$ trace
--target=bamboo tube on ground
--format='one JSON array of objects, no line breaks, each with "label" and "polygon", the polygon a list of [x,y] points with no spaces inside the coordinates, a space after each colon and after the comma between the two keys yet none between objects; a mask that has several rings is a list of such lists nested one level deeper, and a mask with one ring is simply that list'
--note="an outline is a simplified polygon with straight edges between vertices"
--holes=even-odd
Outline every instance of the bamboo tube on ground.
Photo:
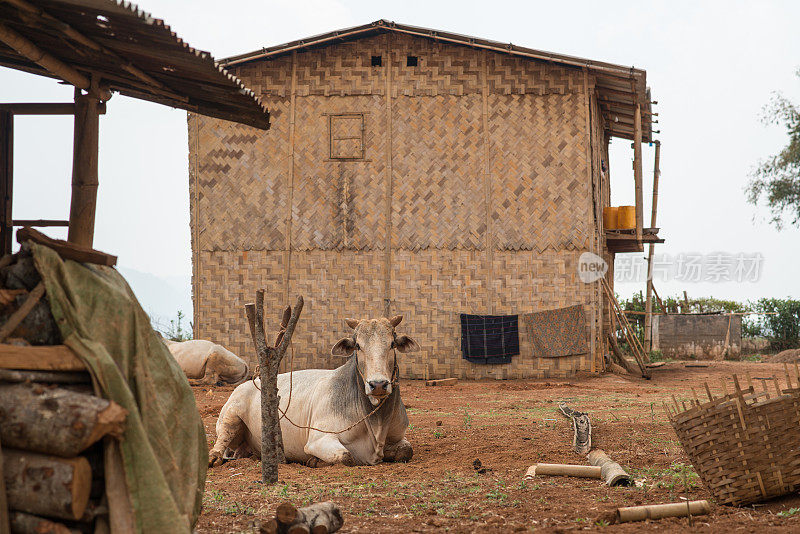
[{"label": "bamboo tube on ground", "polygon": [[699,500],[701,501],[682,502],[663,504],[636,506],[619,508],[616,515],[618,523],[660,519],[672,517],[681,517],[701,515],[706,515],[710,513],[710,506],[707,500]]},{"label": "bamboo tube on ground", "polygon": [[632,482],[631,476],[617,463],[610,459],[602,449],[593,449],[587,456],[589,461],[593,466],[597,466],[601,468],[601,476],[605,481],[606,485],[611,487],[620,486],[630,486]]},{"label": "bamboo tube on ground", "polygon": [[77,520],[83,516],[89,500],[91,485],[91,469],[87,460],[82,457],[67,459],[10,449],[4,449],[4,475],[7,491],[8,505],[10,509],[40,515],[64,519]]},{"label": "bamboo tube on ground", "polygon": [[48,388],[43,385],[24,384],[0,385],[0,440],[9,447],[69,458],[76,456],[108,433],[118,438],[122,436],[127,411],[116,403],[97,397],[60,388]]},{"label": "bamboo tube on ground", "polygon": [[566,476],[601,479],[602,468],[598,466],[577,465],[565,464],[558,464],[539,463],[529,467],[526,473],[525,478],[529,479],[538,476],[543,476],[547,475],[554,476]]}]

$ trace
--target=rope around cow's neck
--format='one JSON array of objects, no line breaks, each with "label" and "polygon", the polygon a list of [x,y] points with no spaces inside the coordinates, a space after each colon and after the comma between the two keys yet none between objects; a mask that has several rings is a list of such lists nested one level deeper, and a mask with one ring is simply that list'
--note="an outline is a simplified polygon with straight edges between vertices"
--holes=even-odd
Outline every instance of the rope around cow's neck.
[{"label": "rope around cow's neck", "polygon": [[[360,424],[376,413],[382,407],[389,395],[387,395],[381,398],[378,405],[369,413],[345,429],[337,431],[324,430],[312,426],[300,425],[292,421],[287,414],[291,402],[292,390],[292,383],[293,361],[294,352],[293,349],[290,364],[290,385],[289,398],[287,402],[286,411],[282,410],[279,405],[277,408],[280,414],[278,421],[285,418],[290,424],[297,428],[317,431],[322,433],[338,435],[348,431]],[[391,383],[394,387],[399,381],[399,367],[397,363],[396,349],[393,347],[394,359],[394,366]],[[366,381],[358,366],[357,348],[354,352],[355,358],[355,364],[357,372],[366,385]],[[255,379],[259,372],[259,367],[257,364],[252,380],[255,387],[260,391],[260,387],[255,383]]]}]

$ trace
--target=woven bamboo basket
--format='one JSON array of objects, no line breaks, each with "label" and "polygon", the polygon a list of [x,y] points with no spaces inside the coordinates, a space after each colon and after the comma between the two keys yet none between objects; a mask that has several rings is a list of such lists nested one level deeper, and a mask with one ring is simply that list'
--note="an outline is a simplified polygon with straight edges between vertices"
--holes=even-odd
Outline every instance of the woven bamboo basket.
[{"label": "woven bamboo basket", "polygon": [[736,375],[733,376],[732,392],[728,392],[728,383],[723,380],[723,395],[715,397],[706,383],[707,402],[701,402],[695,393],[693,401],[678,402],[673,396],[674,406],[665,406],[672,424],[695,469],[718,503],[730,505],[744,505],[787,494],[800,488],[800,373],[795,365],[795,382],[794,386],[786,366],[786,388],[781,388],[778,378],[760,379],[760,388],[753,387],[752,379],[748,375],[748,388],[742,388]]}]

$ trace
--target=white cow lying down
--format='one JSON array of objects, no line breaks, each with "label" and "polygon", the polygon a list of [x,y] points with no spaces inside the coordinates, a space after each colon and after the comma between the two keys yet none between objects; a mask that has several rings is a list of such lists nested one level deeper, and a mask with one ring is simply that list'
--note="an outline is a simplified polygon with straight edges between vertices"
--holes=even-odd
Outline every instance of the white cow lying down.
[{"label": "white cow lying down", "polygon": [[[408,336],[396,336],[395,327],[403,320],[401,315],[391,319],[363,320],[346,319],[347,325],[354,329],[353,336],[339,340],[330,351],[333,355],[351,356],[345,364],[334,370],[306,370],[294,372],[290,404],[286,415],[297,427],[284,418],[280,421],[286,460],[316,467],[339,463],[347,465],[373,465],[382,461],[409,461],[413,454],[412,446],[405,438],[408,419],[397,382],[398,372],[395,350],[402,353],[420,349],[417,343]],[[235,388],[221,411],[216,426],[217,439],[210,453],[209,466],[219,465],[228,458],[248,455],[251,451],[261,455],[261,421],[260,392],[251,380]],[[289,372],[277,376],[281,410],[285,412],[289,401]],[[383,400],[383,404],[376,413],[342,434],[330,434],[297,426],[303,426],[338,432],[358,422],[373,410]]]},{"label": "white cow lying down", "polygon": [[165,339],[163,340],[187,377],[193,385],[233,384],[238,383],[247,378],[249,370],[246,362],[221,345],[205,340],[191,340],[180,342],[175,342]]}]

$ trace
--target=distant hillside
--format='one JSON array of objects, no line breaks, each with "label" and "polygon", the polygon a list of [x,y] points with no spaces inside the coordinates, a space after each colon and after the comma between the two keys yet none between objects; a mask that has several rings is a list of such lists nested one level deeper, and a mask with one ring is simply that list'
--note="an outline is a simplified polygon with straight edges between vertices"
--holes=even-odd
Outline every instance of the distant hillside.
[{"label": "distant hillside", "polygon": [[155,327],[162,330],[168,326],[171,319],[175,321],[178,311],[182,311],[186,319],[182,327],[188,329],[192,315],[191,286],[191,276],[177,276],[161,277],[148,273],[124,267],[118,267],[119,272],[125,277],[143,308],[149,315]]}]

